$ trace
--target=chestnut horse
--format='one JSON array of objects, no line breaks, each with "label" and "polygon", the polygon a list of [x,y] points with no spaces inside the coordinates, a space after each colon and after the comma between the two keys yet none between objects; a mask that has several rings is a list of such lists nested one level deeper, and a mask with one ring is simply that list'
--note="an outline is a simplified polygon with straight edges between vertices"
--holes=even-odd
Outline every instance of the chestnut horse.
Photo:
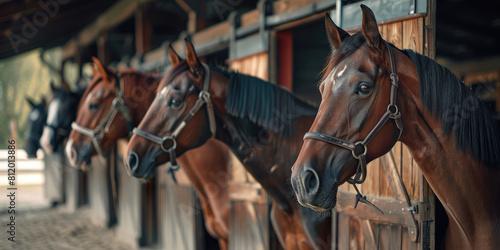
[{"label": "chestnut horse", "polygon": [[[155,91],[162,78],[147,74],[143,74],[130,70],[114,72],[104,67],[97,59],[93,59],[95,64],[93,79],[83,97],[79,107],[76,121],[73,125],[73,130],[66,145],[66,154],[69,162],[75,166],[89,163],[91,155],[109,150],[119,138],[126,138],[129,131],[128,127],[134,127],[138,125],[156,95]],[[229,176],[228,170],[231,165],[228,149],[221,143],[213,141],[205,146],[190,152],[184,157],[178,159],[192,183],[200,200],[205,218],[206,227],[209,233],[218,239],[221,249],[227,249],[228,239],[229,217],[228,178],[216,179],[216,176]],[[177,55],[170,58],[177,61]],[[176,54],[170,49],[170,55]],[[115,115],[111,115],[115,109]],[[120,80],[117,82],[118,75]]]},{"label": "chestnut horse", "polygon": [[302,141],[302,137],[311,124],[318,109],[301,101],[287,90],[256,78],[209,67],[199,61],[192,44],[186,40],[186,60],[178,63],[165,77],[159,85],[157,97],[131,138],[125,158],[133,176],[142,177],[153,170],[155,165],[149,163],[150,159],[161,158],[165,161],[176,161],[172,157],[183,153],[212,141],[212,136],[229,146],[244,166],[262,186],[272,198],[271,220],[282,246],[288,249],[330,249],[330,218],[325,219],[310,209],[300,206],[294,199],[294,195],[289,181],[290,167],[298,154]]},{"label": "chestnut horse", "polygon": [[299,202],[305,206],[318,210],[333,209],[336,204],[337,187],[354,175],[350,183],[361,183],[366,172],[362,167],[367,163],[387,153],[398,140],[407,145],[428,182],[445,209],[449,220],[443,244],[449,249],[494,249],[500,245],[500,133],[484,105],[449,69],[439,65],[432,59],[408,50],[402,51],[390,45],[381,38],[373,12],[362,4],[363,19],[362,31],[351,36],[327,18],[327,32],[333,50],[319,88],[322,95],[322,102],[317,116],[306,137],[299,156],[293,167],[292,182]]},{"label": "chestnut horse", "polygon": [[47,107],[45,99],[43,97],[41,102],[37,104],[29,98],[26,96],[26,100],[30,105],[32,109],[28,117],[28,129],[25,135],[25,141],[23,147],[27,154],[28,158],[37,158],[37,151],[40,147],[39,141],[42,135],[43,129],[45,125],[47,114]]}]

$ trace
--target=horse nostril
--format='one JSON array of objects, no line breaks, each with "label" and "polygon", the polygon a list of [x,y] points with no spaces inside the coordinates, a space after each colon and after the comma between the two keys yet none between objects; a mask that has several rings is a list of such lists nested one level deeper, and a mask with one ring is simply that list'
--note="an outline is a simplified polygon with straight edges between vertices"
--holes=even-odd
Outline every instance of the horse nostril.
[{"label": "horse nostril", "polygon": [[134,173],[136,170],[139,164],[139,158],[137,154],[133,151],[130,151],[128,159],[128,165],[130,173]]},{"label": "horse nostril", "polygon": [[305,190],[308,195],[311,196],[315,195],[319,189],[319,178],[316,172],[312,169],[308,167],[305,167],[302,173],[302,178]]}]

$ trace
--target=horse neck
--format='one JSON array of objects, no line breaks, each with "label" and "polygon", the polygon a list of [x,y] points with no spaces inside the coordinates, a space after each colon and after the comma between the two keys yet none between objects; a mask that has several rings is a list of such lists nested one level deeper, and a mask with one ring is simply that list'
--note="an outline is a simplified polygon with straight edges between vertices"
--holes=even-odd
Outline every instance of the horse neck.
[{"label": "horse neck", "polygon": [[[455,222],[461,234],[465,234],[471,246],[475,247],[474,239],[478,239],[478,234],[491,235],[491,231],[496,231],[497,238],[500,233],[500,218],[499,213],[500,201],[494,197],[500,197],[500,185],[498,181],[500,177],[500,171],[486,167],[476,161],[472,157],[462,150],[458,149],[453,132],[445,134],[442,129],[442,123],[439,118],[429,113],[420,100],[418,80],[415,69],[399,70],[402,87],[397,99],[404,100],[402,107],[403,122],[405,126],[401,140],[409,149],[413,157],[418,164],[427,181],[445,208],[451,223]],[[413,75],[405,73],[413,71]]]},{"label": "horse neck", "polygon": [[[293,134],[288,137],[281,136],[273,132],[261,130],[257,136],[251,136],[245,135],[242,127],[237,124],[238,118],[227,115],[220,119],[222,123],[218,124],[217,138],[229,146],[248,172],[259,182],[266,191],[280,207],[283,211],[291,211],[291,201],[294,197],[291,185],[289,181],[291,173],[291,167],[298,156],[303,142],[302,138],[309,128],[313,121],[314,117],[302,117],[295,120],[296,130]],[[269,133],[269,139],[262,140],[259,136],[263,133]]]},{"label": "horse neck", "polygon": [[[142,74],[135,72],[133,73],[127,73],[122,75],[123,87],[124,89],[122,91],[125,104],[131,115],[132,119],[133,126],[138,126],[154,99],[156,92],[157,87],[162,78],[158,77],[154,77],[146,74]],[[149,77],[152,80],[148,80]]]}]

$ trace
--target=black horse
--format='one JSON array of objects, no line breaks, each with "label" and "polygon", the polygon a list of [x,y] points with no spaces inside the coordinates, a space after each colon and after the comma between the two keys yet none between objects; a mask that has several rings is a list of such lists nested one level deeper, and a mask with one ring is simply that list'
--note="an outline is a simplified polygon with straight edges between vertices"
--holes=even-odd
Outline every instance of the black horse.
[{"label": "black horse", "polygon": [[42,135],[44,125],[45,125],[47,114],[47,107],[45,99],[43,97],[41,102],[37,104],[32,100],[26,96],[26,101],[28,102],[32,109],[29,115],[28,120],[28,129],[25,135],[24,150],[26,151],[28,158],[36,158],[37,156],[36,154],[38,149],[41,147],[39,142]]},{"label": "black horse", "polygon": [[40,141],[41,146],[47,154],[51,154],[59,149],[59,145],[66,139],[71,129],[71,124],[75,119],[78,106],[81,98],[85,89],[80,89],[73,93],[66,84],[62,84],[62,88],[55,87],[54,84],[51,84],[52,93],[54,97],[47,107],[47,118]]}]

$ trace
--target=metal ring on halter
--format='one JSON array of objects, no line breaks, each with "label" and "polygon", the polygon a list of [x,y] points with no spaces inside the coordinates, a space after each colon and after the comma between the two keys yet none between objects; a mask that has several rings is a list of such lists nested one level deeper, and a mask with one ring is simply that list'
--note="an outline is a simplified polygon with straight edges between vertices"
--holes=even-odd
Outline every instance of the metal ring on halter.
[{"label": "metal ring on halter", "polygon": [[[399,113],[399,110],[397,105],[393,104],[389,104],[387,108],[387,111],[389,111],[391,115],[391,116],[396,115]],[[393,107],[396,110],[392,110]]]},{"label": "metal ring on halter", "polygon": [[[169,152],[175,150],[177,146],[177,144],[176,140],[174,136],[168,135],[170,136],[167,136],[162,139],[162,143],[160,145],[161,149],[165,152]],[[165,143],[168,141],[171,141],[172,143],[172,145],[168,148],[165,147]]]},{"label": "metal ring on halter", "polygon": [[[360,141],[359,141],[354,144],[354,148],[351,151],[353,157],[359,160],[362,155],[366,155],[367,151],[367,146],[365,145]],[[364,151],[361,153],[357,154],[356,152],[359,147],[360,149],[359,145]]]}]

